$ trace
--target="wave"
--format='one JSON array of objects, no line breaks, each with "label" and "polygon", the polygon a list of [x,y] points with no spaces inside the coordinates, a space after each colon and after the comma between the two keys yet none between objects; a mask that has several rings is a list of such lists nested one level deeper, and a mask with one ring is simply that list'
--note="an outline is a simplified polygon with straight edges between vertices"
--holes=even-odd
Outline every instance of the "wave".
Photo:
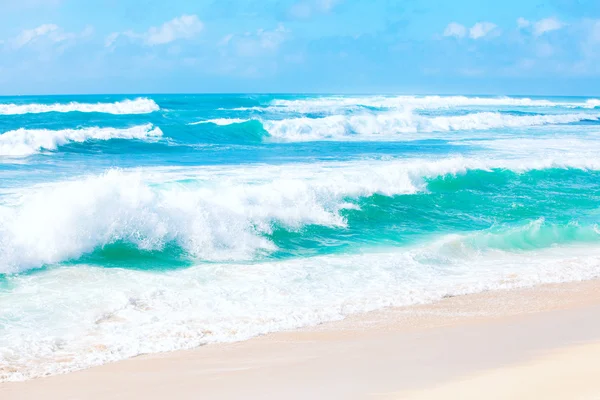
[{"label": "wave", "polygon": [[60,146],[75,142],[81,143],[90,140],[135,139],[153,139],[162,136],[162,131],[151,124],[148,124],[120,129],[116,128],[104,128],[94,127],[78,129],[51,130],[43,129],[19,129],[6,132],[0,135],[0,156],[28,156],[46,150],[55,150]]},{"label": "wave", "polygon": [[225,126],[235,124],[239,124],[244,123],[250,121],[249,119],[231,118],[232,119],[224,118],[218,118],[216,119],[212,119],[194,122],[187,124],[189,125],[210,124],[214,124],[220,126]]},{"label": "wave", "polygon": [[375,194],[383,196],[408,195],[427,191],[427,178],[451,174],[462,174],[469,170],[488,170],[499,168],[521,171],[536,169],[561,168],[600,169],[600,163],[583,159],[561,160],[485,160],[456,158],[434,162],[421,160],[378,162],[363,162],[238,168],[200,168],[187,171],[168,171],[128,172],[112,170],[104,174],[27,190],[10,203],[0,207],[0,273],[12,273],[77,258],[113,243],[124,242],[144,251],[159,251],[169,244],[175,244],[194,259],[215,261],[226,260],[250,260],[278,249],[269,236],[275,228],[296,231],[312,225],[343,229],[348,224],[343,210],[355,210],[358,206],[352,199],[366,198]]},{"label": "wave", "polygon": [[[564,102],[541,99],[506,97],[478,97],[456,96],[373,96],[355,97],[334,96],[330,97],[320,97],[300,99],[278,99],[271,101],[265,110],[272,111],[278,111],[306,113],[315,112],[337,112],[344,109],[364,108],[395,109],[433,109],[476,106],[485,107],[540,107],[593,108],[600,106],[600,99],[590,99],[583,101]],[[262,109],[254,107],[244,109],[260,111]],[[245,108],[238,108],[239,111]]]},{"label": "wave", "polygon": [[595,243],[600,241],[600,229],[596,224],[588,225],[583,225],[575,223],[569,223],[564,225],[547,223],[544,218],[540,218],[522,226],[500,230],[497,229],[487,232],[469,235],[461,240],[471,248],[483,250],[496,249],[508,251],[523,250],[531,250],[545,248],[552,246],[574,243]]},{"label": "wave", "polygon": [[470,238],[458,235],[449,235],[419,246],[364,254],[319,256],[305,259],[255,263],[248,265],[203,264],[173,273],[154,274],[136,270],[95,268],[83,265],[73,268],[56,268],[40,274],[13,276],[7,297],[11,305],[0,310],[0,317],[9,329],[10,334],[0,336],[1,357],[13,368],[0,369],[0,380],[20,380],[71,371],[143,354],[191,348],[210,343],[238,341],[275,331],[287,330],[341,319],[352,314],[393,306],[403,306],[431,302],[449,296],[549,283],[595,278],[600,272],[600,255],[597,246],[548,249],[531,253],[468,250],[463,245]]},{"label": "wave", "polygon": [[488,112],[475,113],[456,116],[447,116],[427,117],[407,112],[353,115],[349,116],[337,115],[320,118],[309,118],[305,117],[279,120],[263,120],[263,126],[272,138],[285,141],[301,141],[353,139],[376,139],[389,137],[399,133],[414,133],[443,132],[469,130],[486,130],[500,128],[515,128],[535,126],[563,124],[585,121],[598,121],[600,116],[595,114],[581,113],[545,115],[514,115],[502,113]]},{"label": "wave", "polygon": [[92,113],[90,112],[113,114],[145,114],[154,112],[161,109],[152,99],[144,98],[138,98],[133,100],[128,99],[112,103],[83,103],[75,102],[65,103],[43,104],[34,103],[28,104],[4,104],[0,103],[0,115],[16,115],[34,113],[40,113],[57,112],[62,113],[73,112]]}]

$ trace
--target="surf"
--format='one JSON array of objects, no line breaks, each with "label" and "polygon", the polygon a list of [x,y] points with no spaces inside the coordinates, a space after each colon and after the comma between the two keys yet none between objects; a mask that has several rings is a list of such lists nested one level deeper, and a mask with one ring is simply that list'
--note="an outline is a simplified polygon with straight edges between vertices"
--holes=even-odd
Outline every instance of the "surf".
[{"label": "surf", "polygon": [[92,140],[105,141],[116,139],[130,140],[134,139],[139,140],[154,140],[161,137],[163,134],[160,128],[155,127],[151,124],[147,124],[128,128],[107,128],[93,127],[77,129],[50,130],[46,129],[28,129],[22,128],[15,130],[5,132],[0,135],[0,156],[10,156],[14,157],[27,156],[44,151],[55,151],[61,146],[71,143],[81,143]]},{"label": "surf", "polygon": [[59,113],[68,113],[72,112],[89,113],[103,113],[120,115],[135,114],[146,114],[158,111],[161,109],[154,100],[147,98],[138,98],[133,100],[127,99],[110,103],[83,103],[79,102],[59,103],[46,104],[42,103],[26,103],[22,104],[8,103],[0,103],[0,115],[16,115],[46,113],[54,112]]}]

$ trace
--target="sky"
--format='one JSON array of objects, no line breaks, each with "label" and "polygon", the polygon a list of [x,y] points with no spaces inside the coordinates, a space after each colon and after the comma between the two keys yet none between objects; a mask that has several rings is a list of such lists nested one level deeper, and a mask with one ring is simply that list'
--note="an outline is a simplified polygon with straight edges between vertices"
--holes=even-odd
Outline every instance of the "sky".
[{"label": "sky", "polygon": [[394,93],[415,94],[600,95],[600,0],[247,0],[0,0],[0,94],[175,93],[233,92],[238,93]]}]

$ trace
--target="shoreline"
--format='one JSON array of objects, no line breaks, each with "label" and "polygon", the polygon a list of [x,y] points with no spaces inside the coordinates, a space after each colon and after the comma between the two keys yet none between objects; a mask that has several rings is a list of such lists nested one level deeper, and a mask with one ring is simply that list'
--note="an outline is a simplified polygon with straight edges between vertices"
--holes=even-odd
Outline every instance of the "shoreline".
[{"label": "shoreline", "polygon": [[[45,398],[52,399],[75,398],[98,399],[107,397],[157,399],[173,394],[178,398],[197,398],[200,394],[210,398],[441,398],[455,391],[466,393],[484,381],[483,389],[496,382],[500,389],[514,374],[514,368],[532,375],[557,363],[557,359],[598,354],[600,347],[600,321],[596,321],[600,308],[600,280],[543,285],[525,288],[485,292],[451,297],[429,304],[385,309],[350,316],[343,320],[297,330],[273,333],[240,342],[212,344],[189,350],[144,355],[67,374],[0,384],[0,396],[3,400]],[[587,367],[590,363],[582,362],[568,368]],[[592,380],[590,390],[600,389]]]}]

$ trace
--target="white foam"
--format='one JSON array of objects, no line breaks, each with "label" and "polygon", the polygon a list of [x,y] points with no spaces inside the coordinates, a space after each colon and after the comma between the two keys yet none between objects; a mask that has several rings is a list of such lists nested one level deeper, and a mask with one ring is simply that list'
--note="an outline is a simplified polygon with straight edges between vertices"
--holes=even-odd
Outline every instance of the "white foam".
[{"label": "white foam", "polygon": [[214,124],[220,126],[225,126],[233,124],[238,124],[250,121],[247,119],[233,118],[227,119],[229,118],[216,118],[218,119],[214,119],[204,120],[190,123],[187,125],[209,124]]},{"label": "white foam", "polygon": [[547,157],[542,160],[504,160],[455,158],[436,161],[418,160],[248,167],[244,168],[220,167],[165,171],[155,170],[132,172],[113,170],[103,175],[29,188],[11,196],[10,204],[0,205],[0,273],[16,272],[76,258],[108,244],[122,240],[141,249],[160,250],[165,244],[174,242],[192,256],[204,260],[251,260],[262,252],[275,250],[275,245],[265,237],[277,225],[293,231],[308,225],[339,227],[347,224],[339,211],[356,206],[348,201],[377,193],[386,196],[415,193],[426,189],[424,178],[464,172],[471,169],[507,168],[516,171],[550,168],[571,168],[600,169],[600,163],[593,158],[554,159]]},{"label": "white foam", "polygon": [[584,106],[581,107],[588,108],[593,108],[600,107],[600,99],[589,99],[587,100],[586,101]]},{"label": "white foam", "polygon": [[74,142],[84,142],[90,140],[133,139],[152,139],[162,136],[162,130],[149,124],[128,128],[102,128],[94,127],[78,129],[51,130],[43,129],[20,129],[6,132],[0,135],[0,156],[25,156],[37,153],[44,150],[56,150],[58,146]]},{"label": "white foam", "polygon": [[[424,178],[479,169],[504,168],[519,172],[549,168],[576,168],[600,170],[600,161],[585,157],[532,157],[528,159],[458,158],[431,160],[364,161],[267,166],[171,167],[120,171],[26,188],[12,194],[10,203],[0,204],[0,273],[16,272],[74,258],[108,244],[121,240],[141,249],[160,249],[168,242],[176,242],[181,248],[200,259],[214,261],[186,269],[159,273],[79,265],[49,269],[41,273],[11,276],[9,287],[0,287],[0,328],[0,380],[19,380],[70,371],[142,354],[194,347],[205,343],[242,340],[256,335],[339,319],[350,314],[379,308],[427,302],[451,295],[533,284],[592,278],[600,274],[600,252],[596,246],[572,248],[564,245],[528,252],[499,251],[506,239],[512,244],[522,236],[528,244],[530,233],[544,223],[540,220],[504,238],[487,235],[450,235],[416,246],[378,253],[357,255],[335,255],[276,262],[256,262],[256,253],[275,250],[275,245],[262,235],[272,231],[274,224],[293,230],[312,224],[342,228],[346,222],[339,211],[354,206],[352,199],[378,193],[382,195],[409,194],[426,190]],[[239,261],[235,263],[219,263],[223,259]]]},{"label": "white foam", "polygon": [[[535,115],[515,115],[492,112],[484,112],[455,116],[441,116],[431,117],[418,115],[409,111],[372,114],[344,115],[336,115],[319,118],[310,118],[304,117],[279,120],[269,120],[263,121],[263,126],[273,138],[285,141],[306,141],[334,139],[350,140],[354,138],[362,140],[389,139],[400,133],[406,134],[471,130],[485,130],[501,128],[514,128],[571,123],[586,120],[596,120],[600,118],[598,114],[582,113]],[[407,136],[407,139],[411,140],[419,137]]]},{"label": "white foam", "polygon": [[541,99],[506,97],[478,97],[456,96],[366,96],[358,97],[333,96],[329,97],[318,97],[292,100],[280,99],[273,100],[270,104],[269,111],[290,111],[303,113],[316,112],[338,112],[343,109],[353,109],[361,107],[366,107],[390,109],[432,109],[475,106],[484,107],[556,107],[579,108],[593,108],[600,105],[600,99],[589,99],[585,102],[581,101],[566,102]]},{"label": "white foam", "polygon": [[0,341],[0,380],[20,380],[71,371],[143,354],[196,347],[205,343],[235,341],[270,332],[295,328],[343,318],[348,315],[389,306],[399,306],[430,302],[445,296],[524,286],[545,282],[557,282],[594,278],[600,273],[600,253],[596,246],[572,248],[562,247],[530,253],[474,250],[465,245],[464,237],[451,235],[429,244],[387,252],[358,255],[328,256],[286,261],[257,263],[248,265],[206,264],[179,271],[152,273],[134,270],[96,268],[84,266],[54,269],[41,274],[23,275],[11,279],[11,288],[0,292],[0,320],[5,322]]},{"label": "white foam", "polygon": [[75,102],[65,103],[43,104],[34,103],[24,104],[12,104],[0,103],[0,115],[16,115],[32,113],[37,113],[58,112],[62,113],[73,112],[81,112],[88,113],[92,112],[114,114],[145,114],[154,112],[160,109],[158,105],[151,99],[145,98],[139,98],[132,100],[128,99],[112,103],[83,103]]}]

